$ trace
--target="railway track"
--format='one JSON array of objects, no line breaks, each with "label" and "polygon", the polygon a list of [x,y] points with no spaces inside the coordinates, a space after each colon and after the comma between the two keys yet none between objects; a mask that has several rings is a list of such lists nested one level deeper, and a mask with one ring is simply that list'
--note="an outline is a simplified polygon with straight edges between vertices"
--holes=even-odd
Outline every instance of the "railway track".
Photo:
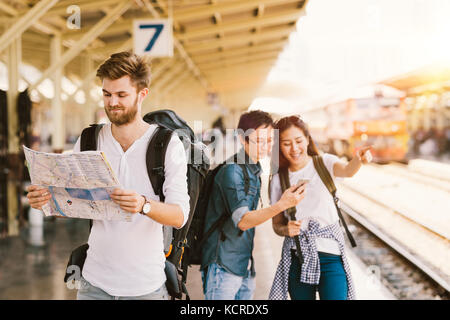
[{"label": "railway track", "polygon": [[431,175],[426,174],[422,171],[417,171],[412,169],[405,165],[398,163],[392,163],[388,165],[379,165],[373,164],[372,166],[389,173],[395,175],[403,177],[425,186],[437,188],[444,190],[450,193],[450,180],[445,179],[444,177],[440,178],[437,177],[437,174]]},{"label": "railway track", "polygon": [[341,207],[353,225],[359,246],[355,249],[355,253],[368,265],[378,268],[383,283],[400,299],[450,299],[450,234],[448,205],[450,197],[450,182],[447,178],[447,166],[440,166],[438,172],[442,172],[442,178],[434,171],[430,163],[419,162],[417,166],[413,167],[397,164],[365,166],[354,178],[337,182],[338,193],[342,201]]},{"label": "railway track", "polygon": [[[384,207],[383,210],[389,211],[391,215],[395,214],[420,225],[440,236],[450,240],[450,217],[448,207],[450,196],[450,182],[416,174],[405,172],[405,168],[394,165],[369,165],[361,168],[357,175],[344,181],[338,181],[339,186],[347,190],[351,190],[353,194],[358,193],[363,197],[368,199],[379,207]],[[351,200],[346,203],[353,203],[360,200]],[[353,208],[361,212],[363,208]]]},{"label": "railway track", "polygon": [[361,214],[357,212],[345,203],[341,203],[341,209],[347,215],[346,219],[351,226],[352,232],[357,240],[358,246],[353,249],[356,254],[366,265],[376,267],[371,270],[378,270],[381,282],[399,299],[408,300],[428,300],[433,299],[446,300],[450,299],[450,283],[447,275],[443,274],[441,271],[430,265],[423,259],[408,248],[371,222]]},{"label": "railway track", "polygon": [[409,163],[407,167],[409,171],[413,172],[442,181],[450,182],[450,165],[446,163],[442,163],[440,162],[421,159],[414,159],[409,161]]}]

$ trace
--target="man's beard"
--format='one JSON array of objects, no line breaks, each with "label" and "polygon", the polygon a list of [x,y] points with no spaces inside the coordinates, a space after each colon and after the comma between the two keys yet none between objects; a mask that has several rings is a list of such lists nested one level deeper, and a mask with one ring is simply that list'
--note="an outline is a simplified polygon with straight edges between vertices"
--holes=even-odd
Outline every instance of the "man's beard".
[{"label": "man's beard", "polygon": [[105,107],[105,111],[109,120],[115,125],[118,126],[124,125],[129,123],[133,121],[135,118],[138,110],[137,105],[137,97],[132,107],[128,108],[120,107],[118,108],[123,110],[128,109],[128,111],[124,111],[119,114],[116,114],[110,111],[111,107]]}]

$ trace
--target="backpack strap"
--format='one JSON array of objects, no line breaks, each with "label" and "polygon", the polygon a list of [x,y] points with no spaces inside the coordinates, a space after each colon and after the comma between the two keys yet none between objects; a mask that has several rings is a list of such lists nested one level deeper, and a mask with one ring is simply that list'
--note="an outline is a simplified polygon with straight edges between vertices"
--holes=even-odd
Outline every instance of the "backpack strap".
[{"label": "backpack strap", "polygon": [[[84,129],[83,130],[81,134],[80,141],[80,150],[81,152],[86,151],[93,151],[97,150],[98,137],[99,133],[102,128],[104,124],[91,124],[90,126]],[[92,219],[89,219],[89,231],[91,231],[93,223]]]},{"label": "backpack strap", "polygon": [[167,150],[168,145],[170,141],[173,131],[169,129],[164,127],[158,126],[155,130],[154,134],[150,140],[147,150],[146,157],[147,169],[148,175],[155,193],[157,195],[160,197],[161,202],[164,202],[165,198],[163,191],[163,186],[165,179],[165,157]]},{"label": "backpack strap", "polygon": [[313,156],[313,160],[315,168],[324,184],[328,190],[333,196],[334,199],[335,195],[335,194],[337,190],[333,180],[328,170],[325,165],[321,156]]},{"label": "backpack strap", "polygon": [[244,178],[244,190],[246,195],[248,195],[249,190],[250,186],[250,180],[248,172],[246,166],[243,164],[239,164],[243,172]]},{"label": "backpack strap", "polygon": [[[287,167],[283,167],[279,169],[279,173],[280,183],[282,191],[283,192],[289,188],[290,188],[290,185],[288,169]],[[299,236],[298,235],[293,237],[295,242],[298,256],[300,264],[300,267],[303,263],[303,255],[301,251],[301,248]],[[286,211],[292,221],[296,221],[296,215],[297,211],[295,205],[294,207],[288,208]]]},{"label": "backpack strap", "polygon": [[[289,188],[290,188],[290,184],[289,177],[288,168],[286,167],[282,167],[284,168],[280,168],[279,173],[280,182],[282,193]],[[296,219],[295,216],[297,211],[295,206],[288,209],[287,208],[287,212],[292,221]]]},{"label": "backpack strap", "polygon": [[[224,212],[213,224],[204,234],[200,243],[201,246],[211,235],[217,228],[221,232],[224,225],[227,219],[231,217],[232,213],[224,196],[221,191],[220,193],[225,207]],[[244,178],[244,191],[247,196],[249,191],[250,185],[250,180],[248,172],[246,166],[243,164],[238,164],[238,158],[238,154],[234,154],[233,162],[239,165],[243,172]],[[221,168],[228,163],[224,162],[218,166]],[[241,236],[244,231],[240,230],[238,235]],[[215,170],[219,171],[221,169],[217,168]]]},{"label": "backpack strap", "polygon": [[[161,202],[165,202],[165,198],[163,190],[163,186],[165,181],[165,158],[168,145],[172,136],[173,131],[165,127],[158,126],[155,130],[149,142],[146,154],[146,162],[148,175],[155,194],[159,196]],[[166,258],[170,255],[172,250],[173,228],[169,226],[163,225],[164,253],[165,251]]]},{"label": "backpack strap", "polygon": [[324,184],[332,196],[341,222],[351,243],[352,247],[357,247],[356,242],[349,230],[346,222],[341,212],[339,205],[339,199],[336,195],[337,190],[333,180],[328,170],[325,165],[321,156],[317,155],[313,156],[313,160],[315,168],[321,179]]},{"label": "backpack strap", "polygon": [[102,128],[104,124],[91,124],[90,126],[84,129],[83,130],[81,134],[80,141],[80,151],[93,151],[97,150],[98,137],[99,133]]}]

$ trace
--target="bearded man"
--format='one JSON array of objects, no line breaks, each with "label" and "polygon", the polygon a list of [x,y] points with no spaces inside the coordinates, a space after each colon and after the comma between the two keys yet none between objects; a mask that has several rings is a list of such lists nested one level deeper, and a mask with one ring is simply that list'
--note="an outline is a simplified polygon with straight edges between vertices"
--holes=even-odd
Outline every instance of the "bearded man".
[{"label": "bearded man", "polygon": [[[157,126],[144,122],[141,115],[142,103],[149,93],[150,77],[150,68],[142,58],[130,52],[115,53],[98,68],[97,75],[102,81],[103,100],[105,111],[111,123],[103,126],[98,134],[97,149],[104,152],[123,189],[115,189],[110,198],[128,212],[133,213],[132,222],[94,220],[88,241],[89,247],[82,272],[81,287],[78,291],[77,299],[100,299],[104,300],[133,299],[145,300],[154,299],[168,299],[164,269],[165,263],[162,224],[180,228],[186,223],[189,212],[189,199],[186,174],[187,164],[183,145],[177,135],[173,134],[167,149],[165,161],[164,203],[160,202],[153,189],[148,176],[146,164],[146,154],[148,143]],[[47,189],[30,185],[27,196],[31,207],[39,209],[50,200],[51,196]],[[74,146],[74,152],[80,152],[80,137]]]}]

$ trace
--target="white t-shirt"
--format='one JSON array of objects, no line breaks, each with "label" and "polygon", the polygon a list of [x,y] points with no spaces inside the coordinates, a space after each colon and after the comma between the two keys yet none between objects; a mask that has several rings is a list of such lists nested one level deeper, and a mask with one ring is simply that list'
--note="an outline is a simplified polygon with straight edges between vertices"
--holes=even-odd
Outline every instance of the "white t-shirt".
[{"label": "white t-shirt", "polygon": [[[141,214],[132,214],[132,222],[94,220],[88,243],[89,247],[82,274],[85,279],[93,285],[113,296],[140,296],[156,291],[165,283],[166,277],[164,272],[165,262],[165,256],[163,250],[163,233],[161,224]],[[98,142],[98,149],[104,152],[123,189],[132,190],[151,199],[159,201],[159,197],[155,195],[147,172],[146,159],[146,154],[148,143],[156,127],[152,124],[142,137],[137,140],[124,152],[122,148],[112,135],[111,125],[107,124],[100,130]],[[186,156],[183,145],[179,138],[174,134],[168,145],[165,162],[165,181],[163,187],[165,197],[165,203],[178,204],[182,209],[184,216],[184,226],[189,214],[189,199],[186,174],[187,170]],[[74,152],[80,152],[80,138],[74,148]]]},{"label": "white t-shirt", "polygon": [[[332,197],[328,190],[325,186],[315,169],[314,164],[311,158],[305,167],[295,172],[289,171],[290,186],[297,184],[300,179],[310,179],[306,187],[304,199],[295,207],[297,211],[296,216],[297,220],[302,220],[301,229],[306,229],[310,219],[318,221],[321,228],[339,221],[339,217]],[[340,255],[338,243],[334,239],[321,238],[317,238],[316,244],[318,251],[323,252]],[[271,204],[276,203],[281,197],[282,193],[280,183],[279,174],[273,175],[271,186]],[[326,166],[332,177],[335,180],[333,169],[334,164],[340,159],[334,155],[328,154],[323,154],[322,157]]]}]

